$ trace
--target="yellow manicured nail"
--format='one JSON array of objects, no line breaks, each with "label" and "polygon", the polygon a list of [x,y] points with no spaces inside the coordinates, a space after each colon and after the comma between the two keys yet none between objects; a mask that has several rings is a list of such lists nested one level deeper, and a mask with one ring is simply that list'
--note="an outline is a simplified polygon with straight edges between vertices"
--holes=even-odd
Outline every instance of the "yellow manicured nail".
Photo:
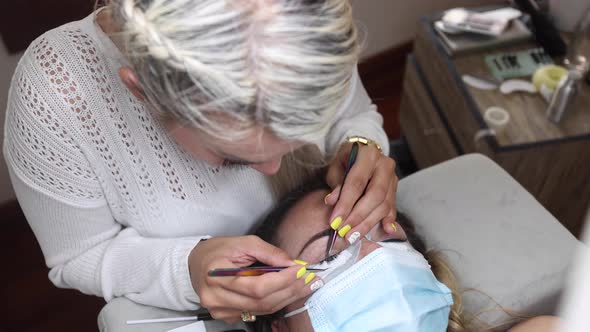
[{"label": "yellow manicured nail", "polygon": [[301,260],[296,260],[298,259],[294,260],[295,263],[299,265],[308,265],[309,263],[305,261]]},{"label": "yellow manicured nail", "polygon": [[328,204],[328,200],[331,194],[330,192],[329,194],[327,194],[324,198],[324,202],[326,206]]},{"label": "yellow manicured nail", "polygon": [[296,276],[298,280],[299,279],[307,272],[307,271],[305,267],[303,267],[299,269]]},{"label": "yellow manicured nail", "polygon": [[397,232],[397,228],[395,224],[396,223],[393,223],[391,224],[394,231],[395,232]]},{"label": "yellow manicured nail", "polygon": [[336,217],[331,223],[330,225],[333,230],[337,230],[340,226],[342,222],[342,218],[340,217]]},{"label": "yellow manicured nail", "polygon": [[315,278],[315,273],[310,273],[310,275],[309,273],[305,279],[305,283],[306,285],[310,282]]},{"label": "yellow manicured nail", "polygon": [[339,236],[343,238],[344,237],[345,237],[347,233],[351,230],[352,227],[350,225],[346,225],[338,231]]}]

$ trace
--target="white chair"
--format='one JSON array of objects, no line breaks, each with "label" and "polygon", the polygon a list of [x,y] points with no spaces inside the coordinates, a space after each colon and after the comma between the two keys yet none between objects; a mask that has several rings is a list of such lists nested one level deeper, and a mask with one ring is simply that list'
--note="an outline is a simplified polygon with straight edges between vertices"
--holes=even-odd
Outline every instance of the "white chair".
[{"label": "white chair", "polygon": [[[570,233],[520,185],[509,175],[492,161],[481,155],[466,155],[414,174],[400,181],[397,198],[398,209],[406,213],[415,223],[418,234],[422,235],[428,247],[443,251],[463,288],[478,290],[464,292],[464,304],[467,315],[494,308],[497,303],[507,309],[532,316],[555,313],[560,293],[564,285],[569,264],[579,241]],[[137,305],[126,299],[116,299],[107,304],[100,313],[98,321],[100,330],[112,332],[153,331],[165,331],[183,323],[137,326],[127,326],[124,321],[131,319],[145,319],[192,314],[174,312]],[[480,317],[490,325],[501,324],[511,319],[502,310],[493,310]],[[232,329],[220,322],[207,322],[207,331],[222,331]]]}]

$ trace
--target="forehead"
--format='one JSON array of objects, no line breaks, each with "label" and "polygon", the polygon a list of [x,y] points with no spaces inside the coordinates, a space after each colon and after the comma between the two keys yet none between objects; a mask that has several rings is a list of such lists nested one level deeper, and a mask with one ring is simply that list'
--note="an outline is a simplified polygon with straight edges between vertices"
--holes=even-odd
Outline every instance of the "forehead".
[{"label": "forehead", "polygon": [[[325,205],[323,199],[329,190],[317,190],[307,195],[293,206],[285,216],[284,220],[277,231],[279,246],[293,256],[297,256],[307,241],[314,235],[329,228],[329,219],[332,208]],[[299,258],[312,260],[317,257],[299,257]],[[317,244],[323,241],[317,241]]]},{"label": "forehead", "polygon": [[259,136],[249,136],[237,141],[224,142],[214,142],[211,146],[210,150],[220,157],[229,160],[246,163],[254,165],[262,165],[270,163],[280,163],[283,157],[303,147],[305,145],[302,141],[285,140],[277,137],[272,134],[265,131]]},{"label": "forehead", "polygon": [[[227,157],[239,158],[253,162],[267,162],[272,159],[282,156],[302,146],[303,142],[282,139],[278,137],[269,130],[263,126],[255,126],[244,132],[237,125],[233,124],[232,120],[226,119],[222,126],[227,126],[226,133],[227,137],[218,137],[211,135],[204,131],[195,128],[189,124],[184,124],[172,119],[165,120],[166,127],[181,144],[189,146],[196,144]],[[240,134],[232,135],[232,133],[242,132]]]},{"label": "forehead", "polygon": [[247,131],[245,135],[235,139],[220,139],[212,138],[211,144],[217,150],[231,155],[240,156],[244,155],[249,157],[249,159],[255,159],[256,157],[274,155],[282,155],[298,145],[294,142],[285,140],[278,137],[268,130],[261,126],[257,126]]}]

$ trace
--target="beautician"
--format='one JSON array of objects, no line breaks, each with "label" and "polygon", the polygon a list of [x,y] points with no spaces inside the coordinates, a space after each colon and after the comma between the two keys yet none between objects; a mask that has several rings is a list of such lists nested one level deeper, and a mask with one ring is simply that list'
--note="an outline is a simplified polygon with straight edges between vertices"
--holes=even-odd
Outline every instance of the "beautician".
[{"label": "beautician", "polygon": [[[315,146],[329,163],[328,182],[334,190],[324,201],[335,209],[327,222],[351,242],[380,222],[386,232],[394,232],[396,178],[381,119],[360,81],[356,69],[359,53],[359,43],[348,0],[110,0],[88,18],[59,27],[38,38],[25,53],[13,78],[8,105],[4,151],[12,182],[20,203],[44,253],[51,281],[58,287],[75,289],[107,299],[124,296],[138,303],[178,310],[193,310],[203,305],[216,319],[250,321],[257,315],[270,313],[304,297],[321,287],[321,281],[305,270],[305,263],[248,233],[278,199],[268,177],[281,169],[281,160],[303,146]],[[214,268],[248,266],[256,261],[275,266],[292,266],[282,272],[247,278],[208,278],[206,272]],[[354,140],[363,142],[355,165],[339,198],[346,158]]]}]

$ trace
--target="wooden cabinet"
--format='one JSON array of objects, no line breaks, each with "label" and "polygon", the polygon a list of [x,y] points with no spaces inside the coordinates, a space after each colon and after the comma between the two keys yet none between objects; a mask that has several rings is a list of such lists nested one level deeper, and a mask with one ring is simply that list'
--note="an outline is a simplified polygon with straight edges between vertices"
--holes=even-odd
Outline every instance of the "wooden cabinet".
[{"label": "wooden cabinet", "polygon": [[[486,91],[470,88],[463,83],[461,77],[465,74],[489,76],[484,61],[484,53],[450,57],[445,51],[435,32],[429,19],[423,19],[414,46],[414,50],[407,63],[401,111],[401,126],[419,167],[424,168],[466,153],[482,153],[494,160],[517,180],[532,194],[574,234],[578,236],[590,202],[590,86],[585,85],[574,106],[559,125],[551,122],[545,118],[546,103],[540,96],[520,93],[504,96],[498,91]],[[491,106],[503,107],[509,112],[511,120],[507,126],[493,132],[484,119],[484,111]],[[531,43],[491,51],[528,49],[536,46]]]},{"label": "wooden cabinet", "polygon": [[462,151],[453,137],[448,128],[448,124],[445,117],[441,113],[440,108],[429,87],[423,83],[423,77],[417,64],[414,57],[410,56],[407,61],[401,107],[402,111],[400,114],[403,132],[409,142],[420,142],[421,146],[419,149],[412,149],[418,167],[423,168],[431,166],[460,155]]}]

